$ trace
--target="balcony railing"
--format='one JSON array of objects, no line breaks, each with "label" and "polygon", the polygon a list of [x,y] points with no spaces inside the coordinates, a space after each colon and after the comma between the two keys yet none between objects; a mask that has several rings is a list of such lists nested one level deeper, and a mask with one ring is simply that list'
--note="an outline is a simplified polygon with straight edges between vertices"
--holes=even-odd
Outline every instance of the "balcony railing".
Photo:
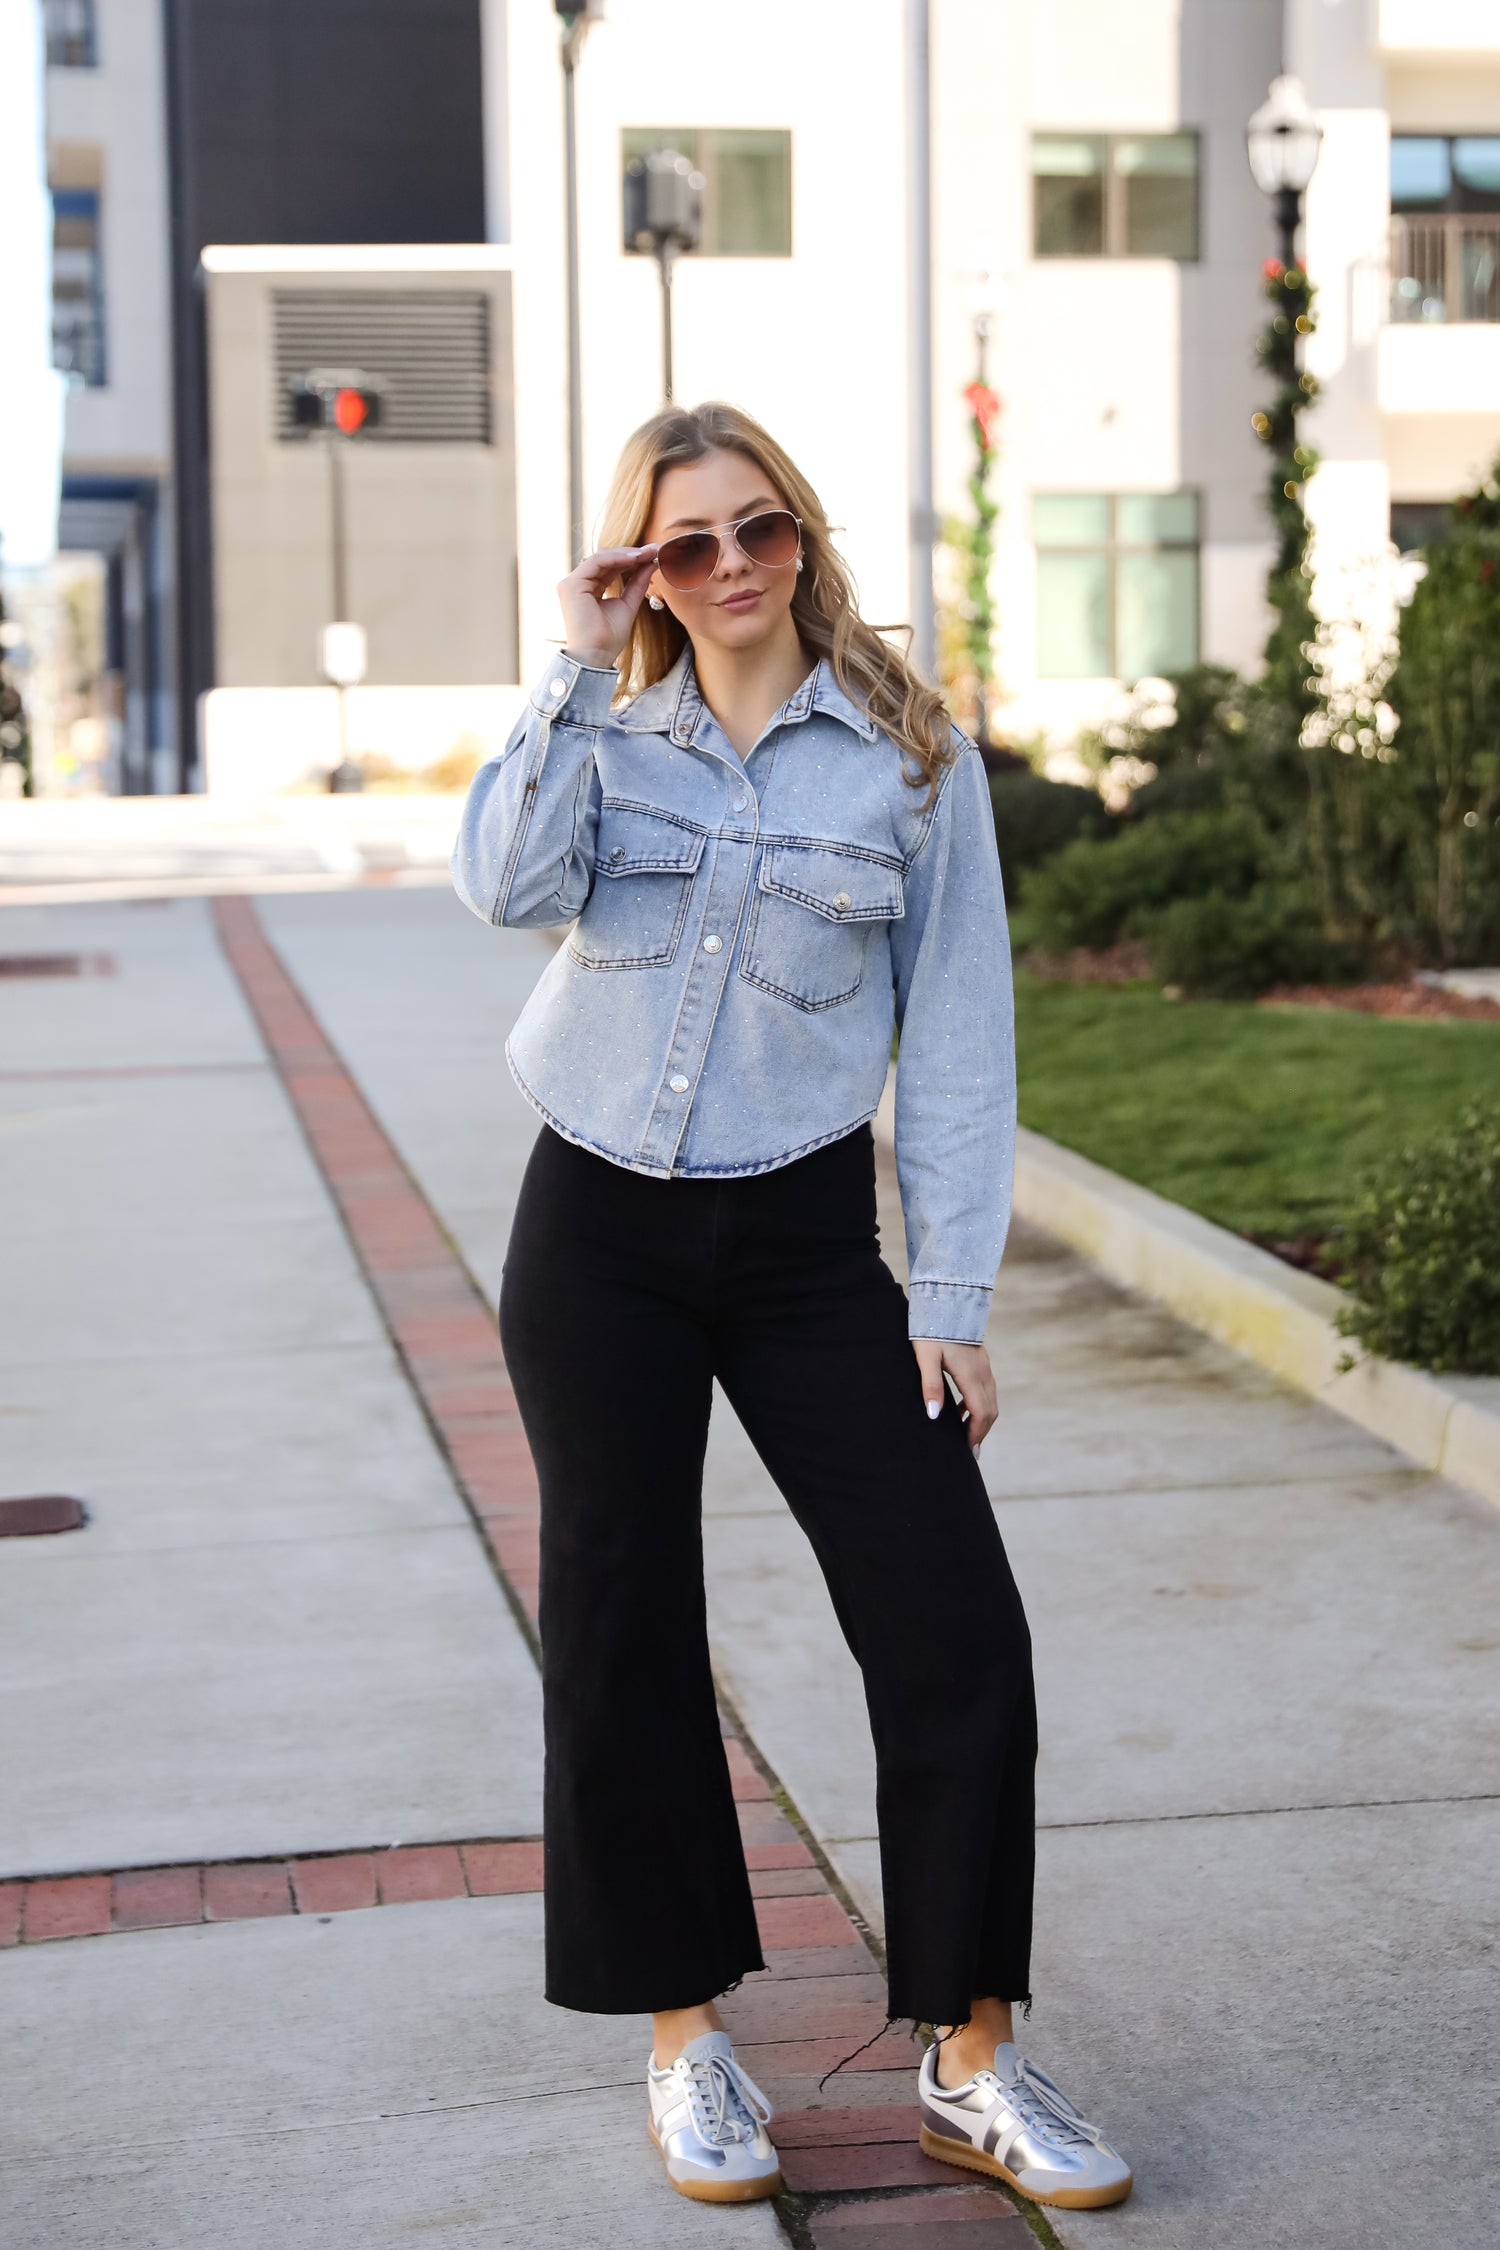
[{"label": "balcony railing", "polygon": [[1500,214],[1464,213],[1428,217],[1392,216],[1390,243],[1390,319],[1397,323],[1500,322]]}]

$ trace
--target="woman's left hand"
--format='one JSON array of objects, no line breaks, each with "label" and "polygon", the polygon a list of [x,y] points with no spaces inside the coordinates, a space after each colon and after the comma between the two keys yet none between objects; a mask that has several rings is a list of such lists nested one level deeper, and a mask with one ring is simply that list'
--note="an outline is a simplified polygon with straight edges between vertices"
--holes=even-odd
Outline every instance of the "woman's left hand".
[{"label": "woman's left hand", "polygon": [[912,1342],[921,1377],[923,1395],[929,1415],[935,1420],[946,1398],[945,1373],[951,1378],[967,1414],[967,1436],[975,1456],[997,1417],[996,1387],[989,1355],[985,1346],[916,1337]]}]

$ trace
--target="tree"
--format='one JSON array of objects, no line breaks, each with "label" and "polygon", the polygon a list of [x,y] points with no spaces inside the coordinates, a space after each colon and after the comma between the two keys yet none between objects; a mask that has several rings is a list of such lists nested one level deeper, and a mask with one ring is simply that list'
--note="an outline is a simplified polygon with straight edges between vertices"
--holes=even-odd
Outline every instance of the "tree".
[{"label": "tree", "polygon": [[1500,960],[1500,466],[1499,459],[1482,484],[1452,503],[1451,536],[1427,549],[1425,570],[1401,619],[1400,653],[1386,693],[1398,720],[1394,759],[1381,770],[1389,782],[1385,827],[1395,826],[1402,864],[1399,935],[1421,956],[1442,964]]}]

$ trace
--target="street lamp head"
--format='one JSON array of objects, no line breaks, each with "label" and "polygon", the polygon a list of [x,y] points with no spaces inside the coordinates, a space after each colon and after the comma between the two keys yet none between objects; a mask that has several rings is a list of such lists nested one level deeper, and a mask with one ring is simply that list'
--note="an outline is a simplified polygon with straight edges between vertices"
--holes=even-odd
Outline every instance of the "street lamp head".
[{"label": "street lamp head", "polygon": [[1298,78],[1285,74],[1272,81],[1267,101],[1254,112],[1247,125],[1246,140],[1250,168],[1258,186],[1271,197],[1289,191],[1298,196],[1307,188],[1317,164],[1323,133]]}]

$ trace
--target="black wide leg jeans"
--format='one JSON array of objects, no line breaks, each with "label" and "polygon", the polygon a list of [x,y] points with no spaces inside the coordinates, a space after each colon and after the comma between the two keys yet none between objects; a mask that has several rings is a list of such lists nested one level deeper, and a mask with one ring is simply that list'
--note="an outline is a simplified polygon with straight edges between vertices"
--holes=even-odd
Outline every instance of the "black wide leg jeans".
[{"label": "black wide leg jeans", "polygon": [[506,1258],[500,1311],[503,1346],[540,1479],[547,1995],[560,2006],[609,2014],[702,2004],[763,1963],[709,1674],[702,1558],[701,1481],[715,1376],[815,1551],[863,1680],[875,1747],[891,2015],[939,2023],[966,2020],[974,1995],[1016,1999],[1029,1993],[1036,1730],[1028,1626],[957,1407],[927,1419],[900,1286],[879,1256],[872,1138],[868,1126],[780,1169],[750,1178],[662,1181],[629,1172],[543,1129],[529,1161]]}]

